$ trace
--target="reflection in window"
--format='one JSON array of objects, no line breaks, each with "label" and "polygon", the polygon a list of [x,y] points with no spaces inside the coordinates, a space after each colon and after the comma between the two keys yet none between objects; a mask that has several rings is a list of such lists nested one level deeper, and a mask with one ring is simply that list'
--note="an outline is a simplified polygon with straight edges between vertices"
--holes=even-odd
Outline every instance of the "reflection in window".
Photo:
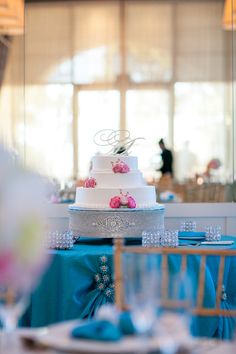
[{"label": "reflection in window", "polygon": [[55,177],[62,182],[70,178],[73,173],[73,157],[72,134],[72,85],[44,85],[40,86],[34,86],[26,87],[26,98],[27,102],[26,109],[26,132],[25,136],[26,152],[26,163],[34,168],[38,171],[51,177]]},{"label": "reflection in window", "polygon": [[[69,113],[67,119],[71,119],[73,105],[73,133],[69,122],[70,132],[68,140],[60,139],[62,147],[57,146],[58,152],[64,149],[64,140],[74,148],[66,163],[71,164],[64,169],[68,175],[82,177],[86,176],[89,166],[89,159],[97,150],[92,141],[95,131],[104,128],[129,128],[133,137],[142,136],[146,139],[133,148],[133,153],[139,156],[140,167],[146,177],[159,177],[155,170],[159,167],[160,157],[157,141],[162,137],[175,154],[175,176],[178,182],[191,178],[197,173],[203,173],[210,159],[217,158],[221,161],[221,167],[213,172],[215,180],[232,180],[233,160],[231,83],[232,81],[232,33],[224,31],[222,26],[223,2],[218,0],[166,1],[145,0],[141,1],[120,0],[106,1],[79,1],[74,2],[28,3],[26,7],[26,79],[27,87],[32,86],[32,96],[36,86],[40,92],[45,91],[49,83],[61,85],[68,83],[73,86],[74,97],[70,96]],[[32,98],[26,97],[27,111],[39,99],[39,113],[56,109],[48,98],[40,99],[41,94]],[[63,106],[68,101],[65,94],[55,105]],[[42,147],[41,151],[45,151],[44,167],[50,154]],[[26,148],[27,161],[32,160],[30,149]],[[40,133],[46,125],[43,118]],[[52,173],[49,158],[47,170]],[[42,152],[37,152],[37,156],[43,156]],[[33,151],[35,155],[36,145]]]},{"label": "reflection in window", "polygon": [[233,160],[229,158],[231,153],[227,128],[225,109],[225,97],[227,93],[227,86],[219,83],[176,83],[175,88],[176,105],[174,125],[175,137],[176,167],[176,177],[180,180],[190,177],[193,177],[195,173],[204,173],[207,165],[210,160],[216,158],[220,160],[222,168],[215,172],[216,176],[218,180],[223,179],[222,170],[229,172],[225,177],[230,177],[230,171],[232,171],[232,166],[228,164]]},{"label": "reflection in window", "polygon": [[153,176],[155,165],[158,142],[160,138],[167,137],[168,131],[168,106],[169,102],[168,91],[164,90],[129,90],[127,93],[127,129],[130,130],[132,137],[142,137],[146,139],[135,144],[132,148],[132,154],[139,156],[139,166],[147,178]]},{"label": "reflection in window", "polygon": [[119,129],[119,92],[114,90],[105,91],[82,91],[79,93],[78,104],[79,113],[78,126],[78,137],[79,151],[78,149],[79,173],[80,177],[86,177],[88,173],[90,164],[91,157],[95,154],[101,153],[101,152],[105,153],[107,150],[99,146],[93,145],[93,139],[96,132],[103,129]]}]

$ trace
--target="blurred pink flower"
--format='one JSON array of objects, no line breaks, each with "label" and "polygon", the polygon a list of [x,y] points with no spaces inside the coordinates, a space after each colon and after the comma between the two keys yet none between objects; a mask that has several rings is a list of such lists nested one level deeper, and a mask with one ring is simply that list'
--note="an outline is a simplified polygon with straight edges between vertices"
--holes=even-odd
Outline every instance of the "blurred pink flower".
[{"label": "blurred pink flower", "polygon": [[96,179],[92,177],[89,177],[88,179],[87,177],[84,183],[84,187],[87,188],[95,188],[95,187],[97,184]]},{"label": "blurred pink flower", "polygon": [[8,281],[14,271],[14,266],[16,262],[15,263],[15,258],[12,252],[8,251],[6,251],[1,254],[0,255],[0,283]]},{"label": "blurred pink flower", "polygon": [[219,159],[215,158],[211,160],[210,160],[207,166],[208,169],[219,169],[217,168],[221,167],[221,163]]},{"label": "blurred pink flower", "polygon": [[119,196],[116,196],[110,199],[110,203],[109,203],[111,208],[119,208],[121,204],[121,200]]},{"label": "blurred pink flower", "polygon": [[128,205],[127,203],[128,207],[129,208],[136,208],[136,202],[133,197],[129,196],[128,199]]}]

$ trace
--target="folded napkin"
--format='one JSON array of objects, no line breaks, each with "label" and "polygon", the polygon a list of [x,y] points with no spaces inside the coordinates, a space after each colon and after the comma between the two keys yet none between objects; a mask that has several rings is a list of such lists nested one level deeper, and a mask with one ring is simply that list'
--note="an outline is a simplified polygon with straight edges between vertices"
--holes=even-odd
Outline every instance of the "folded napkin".
[{"label": "folded napkin", "polygon": [[132,335],[136,334],[136,330],[133,323],[130,313],[131,312],[125,311],[120,314],[119,323],[119,327],[124,335]]},{"label": "folded napkin", "polygon": [[86,321],[82,324],[74,328],[71,333],[72,337],[80,339],[85,339],[101,341],[117,341],[121,339],[125,335],[131,335],[135,334],[135,329],[129,312],[124,312],[120,315],[118,324],[115,324],[105,319],[97,319]]},{"label": "folded napkin", "polygon": [[120,340],[122,336],[122,332],[120,331],[119,327],[110,322],[106,320],[91,320],[83,324],[78,326],[73,329],[71,334],[73,338],[86,339],[102,341],[116,341]]},{"label": "folded napkin", "polygon": [[200,237],[205,238],[205,232],[189,231],[179,231],[178,234],[179,237],[190,237],[188,238],[195,237]]}]

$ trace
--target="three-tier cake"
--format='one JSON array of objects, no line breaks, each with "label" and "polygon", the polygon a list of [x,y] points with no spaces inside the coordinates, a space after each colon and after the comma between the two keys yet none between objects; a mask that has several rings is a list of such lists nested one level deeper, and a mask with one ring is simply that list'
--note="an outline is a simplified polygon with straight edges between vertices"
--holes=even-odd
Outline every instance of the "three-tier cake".
[{"label": "three-tier cake", "polygon": [[75,237],[100,237],[104,238],[127,237],[140,237],[145,230],[158,229],[164,229],[164,207],[156,202],[156,194],[155,187],[146,185],[145,181],[138,167],[138,161],[137,157],[127,155],[130,149],[139,138],[131,139],[129,131],[115,131],[108,128],[97,133],[93,139],[96,144],[110,149],[110,153],[94,156],[92,159],[92,167],[88,177],[85,181],[83,187],[78,187],[76,191],[76,199],[74,204],[69,207],[70,220],[69,225],[70,229]]},{"label": "three-tier cake", "polygon": [[156,199],[155,186],[147,186],[141,173],[138,168],[138,162],[137,157],[131,156],[125,156],[116,154],[118,155],[104,155],[94,156],[92,159],[92,168],[88,178],[85,180],[84,187],[77,187],[75,205],[82,208],[95,209],[121,209],[128,208],[133,209],[138,208],[152,208],[157,206]]}]

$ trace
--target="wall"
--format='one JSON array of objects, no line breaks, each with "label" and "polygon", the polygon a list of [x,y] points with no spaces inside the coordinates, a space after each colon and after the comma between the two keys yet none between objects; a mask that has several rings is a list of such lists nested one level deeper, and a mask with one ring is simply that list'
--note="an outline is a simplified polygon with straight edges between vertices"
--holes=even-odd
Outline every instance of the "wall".
[{"label": "wall", "polygon": [[[196,221],[197,225],[197,230],[203,230],[206,225],[220,225],[222,228],[224,234],[236,236],[236,203],[207,203],[179,204],[166,204],[165,217],[165,228],[179,228],[180,222],[187,219]],[[69,221],[68,205],[62,204],[53,204],[48,206],[48,211],[50,219],[55,230],[67,230]]]}]

